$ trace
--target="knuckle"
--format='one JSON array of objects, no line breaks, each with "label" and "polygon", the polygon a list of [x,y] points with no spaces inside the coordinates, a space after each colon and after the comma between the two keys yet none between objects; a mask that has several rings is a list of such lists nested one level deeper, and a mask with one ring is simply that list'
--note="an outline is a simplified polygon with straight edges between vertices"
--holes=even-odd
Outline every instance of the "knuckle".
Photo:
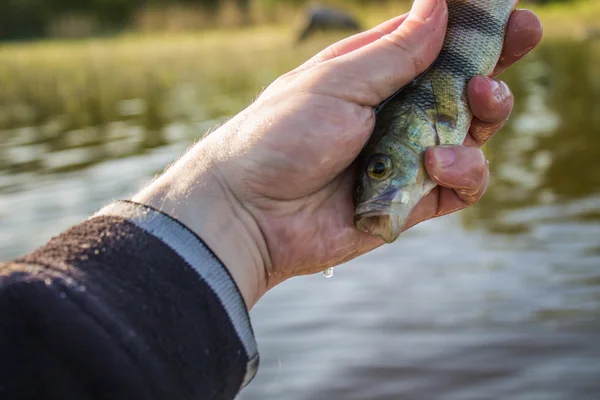
[{"label": "knuckle", "polygon": [[342,55],[342,53],[341,49],[343,45],[343,43],[337,43],[333,45],[332,45],[324,50],[322,57],[322,59],[326,60],[329,59],[334,59]]},{"label": "knuckle", "polygon": [[374,128],[375,124],[375,112],[374,108],[355,105],[355,110],[352,114],[356,116],[356,127],[358,127],[359,131],[364,133],[367,138],[371,133]]},{"label": "knuckle", "polygon": [[384,36],[388,43],[396,48],[402,50],[400,51],[411,53],[411,47],[408,39],[403,30],[398,30]]},{"label": "knuckle", "polygon": [[373,79],[364,79],[356,78],[361,74],[353,65],[337,62],[328,62],[313,68],[307,76],[305,84],[305,88],[310,92],[339,98],[354,103],[356,108],[365,105],[374,106],[381,101],[380,96],[381,88],[377,81]]}]

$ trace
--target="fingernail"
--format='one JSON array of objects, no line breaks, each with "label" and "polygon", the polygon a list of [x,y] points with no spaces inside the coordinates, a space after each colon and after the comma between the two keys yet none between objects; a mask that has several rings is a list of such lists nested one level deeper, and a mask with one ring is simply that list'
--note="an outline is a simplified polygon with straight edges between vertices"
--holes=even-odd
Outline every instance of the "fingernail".
[{"label": "fingernail", "polygon": [[509,87],[504,81],[500,81],[500,85],[502,88],[502,93],[503,99],[505,99],[511,96],[511,91]]},{"label": "fingernail", "polygon": [[500,86],[499,82],[493,79],[489,79],[488,77],[487,81],[491,89],[493,95],[494,93],[494,96],[499,89],[500,91]]},{"label": "fingernail", "polygon": [[[525,17],[524,18],[525,12],[527,12],[531,13],[531,10],[525,9],[526,8],[521,8],[520,10],[519,8],[519,13],[514,15],[513,24],[512,23],[512,28],[514,32],[519,32],[526,31],[530,30],[530,24],[525,22],[529,22],[528,21],[524,21]],[[529,18],[529,16],[526,17]]]},{"label": "fingernail", "polygon": [[492,94],[495,100],[500,103],[510,96],[511,92],[507,84],[502,81],[497,81],[493,79],[489,79],[488,81],[492,91]]},{"label": "fingernail", "polygon": [[[538,17],[532,11],[525,9],[520,9],[518,14],[517,14],[512,27],[513,31],[521,36],[521,45],[523,49],[520,53],[515,54],[516,57],[522,57],[528,53],[539,44],[540,41],[543,34],[543,27]],[[523,32],[528,32],[524,36]]]},{"label": "fingernail", "polygon": [[450,167],[456,163],[456,154],[454,150],[448,148],[439,147],[432,149],[433,161],[436,166],[441,169],[446,169]]},{"label": "fingernail", "polygon": [[415,0],[411,9],[411,15],[423,21],[427,20],[434,12],[438,6],[441,0]]}]

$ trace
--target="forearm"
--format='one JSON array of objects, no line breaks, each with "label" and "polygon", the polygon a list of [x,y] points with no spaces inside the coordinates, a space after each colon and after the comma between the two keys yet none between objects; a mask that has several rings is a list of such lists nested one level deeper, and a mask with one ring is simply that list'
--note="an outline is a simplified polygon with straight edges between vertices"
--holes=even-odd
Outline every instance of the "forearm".
[{"label": "forearm", "polygon": [[265,275],[269,272],[269,257],[262,233],[253,218],[229,188],[220,175],[220,165],[230,164],[226,143],[228,134],[235,130],[229,125],[237,123],[235,119],[198,143],[163,174],[133,197],[133,201],[148,205],[165,213],[180,221],[201,238],[214,252],[231,274],[244,298],[247,308],[251,309],[267,291]]},{"label": "forearm", "polygon": [[39,398],[74,395],[78,398],[197,398],[231,399],[256,373],[258,356],[248,316],[242,298],[227,271],[196,236],[184,226],[161,213],[129,203],[115,203],[84,223],[59,236],[37,251],[0,268],[0,323],[3,362],[0,368],[0,385],[4,390],[2,398]]}]

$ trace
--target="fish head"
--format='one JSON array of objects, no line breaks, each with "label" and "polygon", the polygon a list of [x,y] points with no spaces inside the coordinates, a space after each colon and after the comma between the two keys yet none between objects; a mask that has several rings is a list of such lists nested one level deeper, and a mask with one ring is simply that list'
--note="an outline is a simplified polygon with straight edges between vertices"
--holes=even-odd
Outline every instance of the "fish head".
[{"label": "fish head", "polygon": [[412,210],[424,195],[428,180],[423,161],[426,149],[423,145],[423,138],[430,138],[434,145],[436,136],[435,127],[428,118],[421,115],[405,115],[402,122],[397,122],[393,125],[404,132],[384,135],[374,144],[367,146],[361,156],[357,181],[354,193],[355,215],[354,225],[361,231],[379,236],[387,243],[392,243],[399,237]]}]

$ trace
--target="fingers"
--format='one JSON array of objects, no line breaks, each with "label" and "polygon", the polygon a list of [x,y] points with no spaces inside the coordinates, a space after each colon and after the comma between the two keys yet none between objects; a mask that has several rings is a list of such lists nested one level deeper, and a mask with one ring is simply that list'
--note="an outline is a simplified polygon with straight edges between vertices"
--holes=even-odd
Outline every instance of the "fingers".
[{"label": "fingers", "polygon": [[439,190],[438,208],[434,216],[441,216],[473,204],[479,200],[487,188],[489,180],[489,170],[487,161],[482,151],[478,148],[463,146],[441,146],[430,149],[425,155],[425,164],[429,175],[439,186],[453,190]]},{"label": "fingers", "polygon": [[409,218],[405,227],[407,229],[423,221],[448,214],[465,208],[477,202],[486,191],[489,180],[489,171],[488,164],[482,151],[476,147],[458,146],[438,146],[428,150],[425,157],[425,165],[429,175],[439,186],[435,189],[420,202]]},{"label": "fingers", "polygon": [[317,64],[345,55],[380,39],[384,36],[392,33],[405,21],[409,14],[405,14],[389,20],[367,31],[359,33],[336,43],[328,47],[306,62],[297,69],[302,70],[308,69]]},{"label": "fingers", "polygon": [[[474,118],[468,137],[465,141],[465,145],[472,146],[482,146],[506,123],[514,106],[514,98],[507,85],[503,82],[484,77],[476,77],[469,84],[469,102]],[[497,75],[525,56],[529,52],[538,45],[542,38],[543,30],[540,20],[534,13],[528,10],[516,10],[511,16],[508,25],[502,54],[494,72],[493,76]]]},{"label": "fingers", "polygon": [[447,6],[445,0],[415,0],[413,7],[407,18],[392,32],[383,36],[371,43],[349,53],[321,64],[313,69],[317,75],[322,74],[315,89],[320,93],[337,96],[359,104],[374,107],[411,81],[421,73],[435,60],[442,46],[447,23]]},{"label": "fingers", "polygon": [[465,142],[466,145],[474,145],[481,146],[486,142],[505,124],[509,117],[514,106],[514,98],[509,88],[504,82],[485,77],[475,77],[470,82],[468,88],[468,95],[470,107],[473,113],[474,117],[471,127],[469,136]]},{"label": "fingers", "polygon": [[465,205],[471,205],[478,201],[485,191],[489,180],[489,170],[487,161],[484,154],[480,149],[466,146],[441,146],[432,148],[426,153],[425,160],[425,164],[429,175],[435,182],[444,187],[452,189],[456,192],[457,198]]},{"label": "fingers", "polygon": [[534,13],[528,10],[517,10],[510,16],[502,54],[494,72],[492,76],[496,76],[526,55],[530,51],[538,45],[541,40],[543,33],[543,29],[540,21]]}]

